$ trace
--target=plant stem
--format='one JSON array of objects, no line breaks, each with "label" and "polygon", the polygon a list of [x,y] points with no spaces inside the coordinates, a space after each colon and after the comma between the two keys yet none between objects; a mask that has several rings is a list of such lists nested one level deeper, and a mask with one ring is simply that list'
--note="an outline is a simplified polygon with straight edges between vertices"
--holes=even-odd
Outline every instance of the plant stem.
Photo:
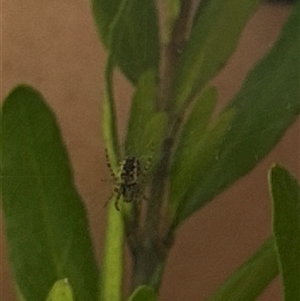
[{"label": "plant stem", "polygon": [[181,4],[181,8],[180,13],[177,19],[174,24],[170,41],[168,44],[164,45],[161,54],[161,67],[160,74],[161,72],[160,83],[160,94],[158,98],[157,107],[166,111],[170,113],[171,109],[173,105],[171,97],[172,86],[174,78],[175,71],[183,49],[185,45],[188,36],[189,30],[190,17],[192,9],[192,5],[193,1],[189,0],[184,0]]},{"label": "plant stem", "polygon": [[159,289],[162,276],[170,244],[166,242],[166,238],[164,233],[160,233],[160,223],[162,219],[162,211],[166,188],[166,183],[168,176],[168,172],[171,160],[171,154],[173,145],[181,124],[181,116],[174,116],[173,108],[174,106],[171,98],[173,81],[177,65],[188,34],[190,17],[192,6],[192,0],[183,0],[181,6],[181,11],[174,25],[170,42],[162,48],[160,88],[159,96],[157,99],[156,106],[158,110],[165,111],[168,116],[168,122],[166,128],[161,150],[161,154],[153,173],[153,177],[150,190],[150,199],[147,206],[144,228],[139,241],[135,250],[131,250],[133,257],[132,290],[138,286],[144,284],[150,285],[157,290]]},{"label": "plant stem", "polygon": [[[123,237],[123,222],[120,213],[115,208],[114,203],[111,199],[107,210],[107,217],[105,238],[104,251],[102,263],[102,273],[100,281],[100,301],[106,300],[115,301],[121,301],[121,295],[122,271],[123,259],[122,255]],[[119,151],[115,108],[115,104],[113,92],[113,62],[111,54],[109,54],[105,72],[105,95],[103,104],[102,127],[104,141],[110,160],[111,167],[115,173],[118,167]]]},{"label": "plant stem", "polygon": [[106,231],[105,237],[104,252],[102,264],[102,272],[100,282],[100,289],[101,293],[100,297],[100,301],[108,300],[115,301],[121,301],[121,295],[122,271],[123,260],[122,255],[123,251],[122,247],[123,243],[123,222],[120,213],[115,209],[114,202],[111,202],[108,206],[107,214]]},{"label": "plant stem", "polygon": [[178,52],[178,46],[181,50],[185,42],[188,29],[189,17],[191,12],[192,4],[192,0],[182,1],[180,14],[174,25],[172,36],[170,41],[163,50],[161,63],[162,67],[162,75],[160,85],[160,101],[163,105],[163,110],[168,114],[168,121],[165,133],[165,138],[162,145],[161,154],[159,161],[154,172],[150,193],[150,199],[147,210],[145,230],[145,239],[155,240],[158,234],[161,209],[165,192],[165,184],[168,174],[168,170],[171,157],[171,153],[173,144],[178,131],[181,118],[173,116],[173,104],[171,98],[171,91],[174,75],[178,61],[180,57],[180,52]]}]

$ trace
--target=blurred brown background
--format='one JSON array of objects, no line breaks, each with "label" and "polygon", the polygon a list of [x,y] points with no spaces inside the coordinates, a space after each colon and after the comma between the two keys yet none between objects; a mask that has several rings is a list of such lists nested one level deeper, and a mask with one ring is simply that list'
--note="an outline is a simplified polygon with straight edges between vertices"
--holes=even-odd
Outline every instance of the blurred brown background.
[{"label": "blurred brown background", "polygon": [[[2,63],[1,100],[17,83],[27,83],[39,89],[57,115],[74,169],[76,184],[87,206],[97,258],[101,257],[101,245],[103,240],[105,213],[103,206],[110,194],[111,185],[100,180],[109,177],[105,161],[100,130],[101,101],[103,86],[103,72],[105,60],[105,53],[97,37],[90,11],[89,1],[71,0],[60,1],[32,0],[2,0]],[[161,300],[168,301],[188,300],[193,301],[203,300],[207,296],[267,238],[270,233],[270,205],[267,188],[267,170],[273,162],[281,163],[299,178],[299,122],[293,125],[271,153],[248,175],[242,179],[199,212],[191,217],[179,231],[175,246],[171,252],[161,292]],[[271,47],[290,11],[290,6],[263,4],[248,24],[235,54],[226,67],[214,81],[219,90],[220,104],[224,105],[236,91],[252,64]],[[131,92],[130,85],[119,76],[116,83],[120,133],[125,126]],[[1,301],[16,301],[12,288],[5,249],[5,238],[1,235]],[[262,301],[282,301],[279,279],[276,279],[258,300]]]}]

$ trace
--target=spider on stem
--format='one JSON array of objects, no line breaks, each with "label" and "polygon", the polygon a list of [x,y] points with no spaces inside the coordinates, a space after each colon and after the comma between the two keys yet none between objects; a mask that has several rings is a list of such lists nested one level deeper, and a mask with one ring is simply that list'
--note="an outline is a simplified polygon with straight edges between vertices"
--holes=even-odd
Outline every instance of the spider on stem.
[{"label": "spider on stem", "polygon": [[[137,157],[133,156],[126,156],[119,166],[119,171],[117,175],[113,170],[110,162],[108,152],[105,148],[106,161],[115,185],[113,192],[116,196],[115,204],[115,208],[120,212],[119,201],[122,196],[125,203],[138,202],[143,198],[147,199],[144,194],[144,187],[146,183],[148,173],[152,164],[154,148],[152,146],[150,154],[147,159],[144,166],[142,166],[141,161]],[[106,206],[108,202],[104,205]]]}]

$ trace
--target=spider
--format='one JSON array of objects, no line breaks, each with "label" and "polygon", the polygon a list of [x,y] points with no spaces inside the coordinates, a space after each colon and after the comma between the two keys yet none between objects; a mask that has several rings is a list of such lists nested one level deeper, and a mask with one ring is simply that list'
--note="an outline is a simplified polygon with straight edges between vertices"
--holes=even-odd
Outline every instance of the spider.
[{"label": "spider", "polygon": [[147,159],[144,167],[141,166],[141,162],[137,157],[133,156],[126,156],[120,165],[118,175],[113,170],[109,158],[107,148],[105,150],[107,165],[109,169],[115,184],[115,187],[112,194],[116,194],[115,208],[120,211],[119,205],[119,201],[122,196],[125,203],[130,203],[134,201],[140,201],[142,198],[147,199],[143,194],[143,189],[146,181],[146,177],[148,173],[151,166],[152,160],[152,156],[153,150],[151,150],[151,153]]}]

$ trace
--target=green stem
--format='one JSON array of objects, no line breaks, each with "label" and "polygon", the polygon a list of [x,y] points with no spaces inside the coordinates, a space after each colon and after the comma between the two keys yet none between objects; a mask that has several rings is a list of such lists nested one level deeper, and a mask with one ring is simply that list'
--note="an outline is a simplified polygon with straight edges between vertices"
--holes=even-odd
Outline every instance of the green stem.
[{"label": "green stem", "polygon": [[[114,202],[110,200],[107,210],[107,222],[105,238],[104,251],[102,266],[102,271],[100,283],[100,300],[104,301],[108,300],[113,301],[121,301],[121,295],[122,269],[123,262],[122,260],[123,246],[123,220],[120,212],[115,209]],[[111,55],[109,55],[105,73],[105,95],[103,105],[103,124],[102,122],[104,142],[110,159],[110,163],[113,170],[116,174],[118,169],[119,153],[116,118],[112,84],[113,66],[113,61]]]},{"label": "green stem", "polygon": [[111,163],[113,170],[118,170],[119,154],[119,147],[117,131],[117,123],[116,118],[115,103],[113,91],[113,69],[114,65],[112,56],[113,55],[109,54],[107,61],[105,72],[105,87],[103,104],[102,123],[102,129],[105,147],[107,148],[108,153]]},{"label": "green stem", "polygon": [[108,208],[105,239],[104,246],[104,253],[102,265],[101,284],[100,290],[101,294],[100,300],[103,301],[109,300],[112,301],[120,301],[121,299],[122,268],[123,264],[122,258],[123,256],[123,223],[120,212],[115,209],[114,202],[110,202]]}]

